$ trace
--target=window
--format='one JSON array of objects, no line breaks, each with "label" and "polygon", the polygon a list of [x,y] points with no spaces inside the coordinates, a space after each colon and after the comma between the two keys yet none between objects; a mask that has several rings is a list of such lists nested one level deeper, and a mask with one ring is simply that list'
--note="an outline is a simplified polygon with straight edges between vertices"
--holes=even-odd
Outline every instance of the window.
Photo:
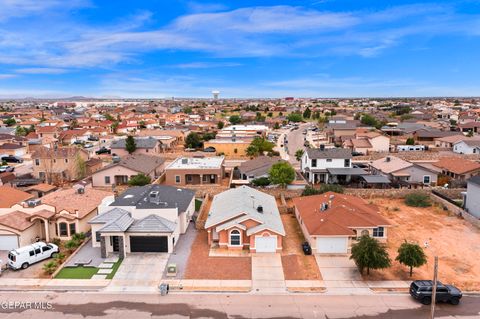
[{"label": "window", "polygon": [[230,245],[234,246],[238,246],[241,245],[241,236],[239,231],[237,230],[232,230],[230,234]]},{"label": "window", "polygon": [[317,167],[317,160],[316,159],[312,159],[312,167]]},{"label": "window", "polygon": [[29,256],[35,256],[35,254],[34,250],[30,251],[29,252]]},{"label": "window", "polygon": [[344,162],[344,167],[350,167],[350,159],[345,159]]},{"label": "window", "polygon": [[377,227],[379,228],[374,228],[373,231],[373,237],[384,237],[384,227]]},{"label": "window", "polygon": [[43,248],[42,246],[42,251],[45,252],[51,250],[51,247],[49,246],[44,246]]},{"label": "window", "polygon": [[428,183],[429,185],[431,181],[431,177],[429,175],[425,175],[424,177],[423,175],[423,183],[428,185]]},{"label": "window", "polygon": [[361,236],[369,236],[369,231],[367,230],[362,230],[361,232]]},{"label": "window", "polygon": [[332,159],[326,159],[326,162],[332,162]]},{"label": "window", "polygon": [[40,160],[39,159],[35,159],[35,165],[38,166],[40,165]]},{"label": "window", "polygon": [[41,249],[40,248],[36,248],[38,249],[35,249],[35,254],[40,254],[41,253]]},{"label": "window", "polygon": [[192,180],[192,176],[191,175],[187,175],[186,178],[187,182],[191,182]]},{"label": "window", "polygon": [[101,234],[98,232],[95,233],[95,238],[96,242],[100,242],[101,240]]},{"label": "window", "polygon": [[105,183],[106,184],[110,184],[111,183],[110,176],[106,176],[104,177]]},{"label": "window", "polygon": [[59,230],[59,235],[62,236],[68,236],[67,223],[63,222],[64,223],[60,223],[58,224]]},{"label": "window", "polygon": [[74,235],[76,232],[76,225],[75,223],[71,223],[70,225],[69,223],[70,236]]},{"label": "window", "polygon": [[177,184],[181,182],[181,180],[180,176],[176,175],[178,176],[175,176],[175,183],[177,183]]},{"label": "window", "polygon": [[65,163],[68,163],[68,159],[65,159]]}]

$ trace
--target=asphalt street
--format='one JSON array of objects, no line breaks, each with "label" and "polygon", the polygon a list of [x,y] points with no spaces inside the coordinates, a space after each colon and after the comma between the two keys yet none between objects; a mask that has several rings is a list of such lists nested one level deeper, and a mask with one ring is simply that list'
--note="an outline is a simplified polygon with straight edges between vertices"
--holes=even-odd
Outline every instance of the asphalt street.
[{"label": "asphalt street", "polygon": [[[341,296],[309,295],[305,294],[285,295],[219,294],[170,294],[164,297],[157,294],[120,294],[57,292],[43,292],[29,293],[5,292],[0,294],[0,318],[136,318],[251,318],[395,318],[402,319],[429,318],[429,307],[421,305],[406,295]],[[441,304],[437,306],[436,318],[480,318],[480,298],[468,296],[463,298],[461,304],[457,306]],[[43,309],[29,309],[35,306]]]}]

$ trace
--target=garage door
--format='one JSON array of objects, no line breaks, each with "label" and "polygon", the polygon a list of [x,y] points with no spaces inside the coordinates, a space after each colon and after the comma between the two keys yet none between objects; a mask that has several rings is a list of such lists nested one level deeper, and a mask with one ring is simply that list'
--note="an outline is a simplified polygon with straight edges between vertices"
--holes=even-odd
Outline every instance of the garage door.
[{"label": "garage door", "polygon": [[322,238],[317,238],[317,253],[343,254],[347,253],[347,247],[348,239],[345,237],[320,237]]},{"label": "garage door", "polygon": [[131,252],[168,252],[168,237],[164,236],[130,236],[130,248]]},{"label": "garage door", "polygon": [[276,236],[270,236],[268,237],[256,237],[255,242],[256,253],[257,252],[276,252],[276,248],[277,240]]},{"label": "garage door", "polygon": [[10,250],[18,248],[18,236],[16,235],[0,235],[0,250]]}]

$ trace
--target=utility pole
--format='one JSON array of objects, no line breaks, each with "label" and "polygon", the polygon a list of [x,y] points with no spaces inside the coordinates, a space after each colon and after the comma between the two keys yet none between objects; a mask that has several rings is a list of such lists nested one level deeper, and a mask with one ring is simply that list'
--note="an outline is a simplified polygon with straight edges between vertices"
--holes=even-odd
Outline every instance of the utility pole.
[{"label": "utility pole", "polygon": [[431,306],[430,319],[434,319],[435,310],[436,296],[437,285],[438,271],[438,256],[435,256],[434,265],[434,271],[433,286],[432,291]]}]

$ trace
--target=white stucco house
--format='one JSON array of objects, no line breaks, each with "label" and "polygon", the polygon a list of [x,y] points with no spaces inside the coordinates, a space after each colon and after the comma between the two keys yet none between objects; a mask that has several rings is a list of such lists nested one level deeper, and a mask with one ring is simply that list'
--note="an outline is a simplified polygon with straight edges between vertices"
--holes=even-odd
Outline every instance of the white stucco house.
[{"label": "white stucco house", "polygon": [[131,252],[148,252],[171,253],[181,234],[185,233],[195,210],[195,191],[156,184],[130,188],[115,199],[111,204],[99,207],[99,214],[90,220],[92,231],[92,246],[101,248],[101,253],[104,258],[110,253],[117,253],[122,257]]},{"label": "white stucco house", "polygon": [[460,154],[480,154],[480,140],[462,140],[455,143],[454,142],[453,148],[453,152]]}]

